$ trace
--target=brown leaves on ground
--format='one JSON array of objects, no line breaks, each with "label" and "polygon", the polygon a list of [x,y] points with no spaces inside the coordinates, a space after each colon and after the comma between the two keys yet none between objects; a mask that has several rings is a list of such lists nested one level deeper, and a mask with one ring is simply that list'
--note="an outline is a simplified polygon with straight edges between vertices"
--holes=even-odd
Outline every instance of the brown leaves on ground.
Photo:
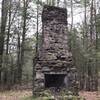
[{"label": "brown leaves on ground", "polygon": [[12,91],[0,92],[0,100],[22,100],[22,98],[28,97],[32,96],[32,91],[30,90],[21,90],[17,91]]},{"label": "brown leaves on ground", "polygon": [[89,92],[83,91],[79,93],[80,95],[81,96],[85,98],[87,100],[100,100],[100,92]]},{"label": "brown leaves on ground", "polygon": [[[16,91],[12,91],[0,92],[0,100],[24,100],[21,98],[23,98],[27,97],[25,98],[30,97],[32,96],[32,91],[30,90],[20,90]],[[86,98],[86,100],[100,100],[100,92],[85,92],[83,91],[79,93],[80,95],[81,96]]]}]

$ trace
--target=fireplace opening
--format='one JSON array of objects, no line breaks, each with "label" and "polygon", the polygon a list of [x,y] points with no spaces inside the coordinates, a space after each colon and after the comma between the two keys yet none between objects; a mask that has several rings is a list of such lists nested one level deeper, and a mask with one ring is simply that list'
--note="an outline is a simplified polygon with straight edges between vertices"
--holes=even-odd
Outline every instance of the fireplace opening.
[{"label": "fireplace opening", "polygon": [[55,87],[64,87],[65,85],[64,81],[66,74],[45,74],[45,86],[46,88]]}]

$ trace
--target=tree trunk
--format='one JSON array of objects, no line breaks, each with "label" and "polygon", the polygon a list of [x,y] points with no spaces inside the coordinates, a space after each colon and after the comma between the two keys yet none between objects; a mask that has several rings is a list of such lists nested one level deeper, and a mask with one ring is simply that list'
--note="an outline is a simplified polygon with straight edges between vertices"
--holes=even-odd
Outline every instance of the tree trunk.
[{"label": "tree trunk", "polygon": [[73,0],[71,0],[71,32],[73,28]]},{"label": "tree trunk", "polygon": [[24,7],[23,8],[23,17],[22,15],[23,23],[23,30],[22,37],[21,50],[21,65],[18,69],[19,79],[19,83],[21,83],[22,79],[22,69],[24,62],[24,54],[25,42],[26,28],[27,12],[28,2],[28,1],[29,0],[23,0]]},{"label": "tree trunk", "polygon": [[93,37],[93,0],[91,2],[90,15],[90,41],[92,45]]},{"label": "tree trunk", "polygon": [[21,51],[20,38],[19,31],[18,34],[17,32],[18,36],[17,43],[18,41],[17,46],[17,69],[16,67],[17,73],[15,70],[15,83],[18,83],[19,77],[20,77],[19,74],[20,76],[19,72],[21,65],[21,60],[20,55],[21,57]]},{"label": "tree trunk", "polygon": [[39,43],[38,45],[39,40],[38,42],[39,34],[39,30],[38,32],[39,28],[39,5],[37,3],[37,24],[36,22],[37,26],[36,39],[35,51],[35,55],[33,61],[33,95],[35,95],[34,92],[34,87],[35,75],[35,68],[38,58],[38,47]]},{"label": "tree trunk", "polygon": [[57,0],[57,6],[59,7],[60,0]]},{"label": "tree trunk", "polygon": [[96,8],[96,0],[95,1],[95,6],[94,10],[95,14],[95,23],[96,35],[96,41],[95,45],[96,53],[96,59],[95,64],[96,62],[95,75],[95,90],[98,91],[98,78],[99,80],[98,75],[98,59],[97,55],[98,49],[98,38],[97,25],[96,14],[97,16],[96,10],[97,6]]},{"label": "tree trunk", "polygon": [[4,45],[5,31],[7,19],[8,10],[7,6],[8,2],[8,0],[3,0],[2,3],[2,9],[1,22],[1,26],[0,39],[0,84],[1,82],[2,77],[1,79],[2,68],[2,64],[3,60],[2,61],[3,53]]},{"label": "tree trunk", "polygon": [[[8,49],[9,51],[9,38],[11,25],[11,3],[12,1],[11,0],[9,1],[8,12],[8,18],[9,16],[8,24],[8,28],[7,37],[6,50],[6,62],[5,66],[8,66],[8,62],[9,58],[8,55],[9,57],[8,53],[9,55]],[[4,80],[5,81],[3,81],[6,86],[7,83],[7,76],[8,78],[7,73],[8,73],[6,68],[4,71],[4,77],[3,75]]]}]

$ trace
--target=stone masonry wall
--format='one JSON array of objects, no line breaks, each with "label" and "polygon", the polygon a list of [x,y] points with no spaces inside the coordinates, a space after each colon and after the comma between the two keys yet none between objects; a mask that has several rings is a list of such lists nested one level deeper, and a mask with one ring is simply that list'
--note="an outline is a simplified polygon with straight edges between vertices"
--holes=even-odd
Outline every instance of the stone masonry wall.
[{"label": "stone masonry wall", "polygon": [[69,53],[68,43],[68,39],[67,22],[67,10],[63,8],[61,8],[50,6],[44,6],[43,12],[42,15],[42,31],[43,29],[42,36],[42,44],[40,49],[39,50],[39,55],[36,67],[35,70],[36,68],[36,80],[38,80],[37,84],[38,88],[40,83],[42,87],[44,84],[45,79],[44,78],[44,74],[47,73],[57,73],[61,74],[65,73],[66,74],[69,69],[73,66],[72,57],[72,55],[70,51]]}]

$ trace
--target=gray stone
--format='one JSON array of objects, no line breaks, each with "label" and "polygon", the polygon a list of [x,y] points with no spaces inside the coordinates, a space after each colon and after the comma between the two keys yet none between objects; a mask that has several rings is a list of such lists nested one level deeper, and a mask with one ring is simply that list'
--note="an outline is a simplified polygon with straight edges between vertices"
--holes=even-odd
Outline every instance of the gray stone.
[{"label": "gray stone", "polygon": [[42,87],[43,86],[44,88],[45,82],[45,74],[55,74],[60,73],[58,74],[66,73],[66,75],[68,75],[67,73],[71,71],[71,69],[73,66],[72,54],[73,53],[69,52],[67,41],[68,42],[67,19],[67,10],[63,8],[56,7],[50,6],[44,6],[43,12],[42,15],[42,20],[43,30],[42,37],[43,42],[41,47],[40,47],[38,60],[36,66],[36,79],[39,79],[36,82],[38,88]]}]

